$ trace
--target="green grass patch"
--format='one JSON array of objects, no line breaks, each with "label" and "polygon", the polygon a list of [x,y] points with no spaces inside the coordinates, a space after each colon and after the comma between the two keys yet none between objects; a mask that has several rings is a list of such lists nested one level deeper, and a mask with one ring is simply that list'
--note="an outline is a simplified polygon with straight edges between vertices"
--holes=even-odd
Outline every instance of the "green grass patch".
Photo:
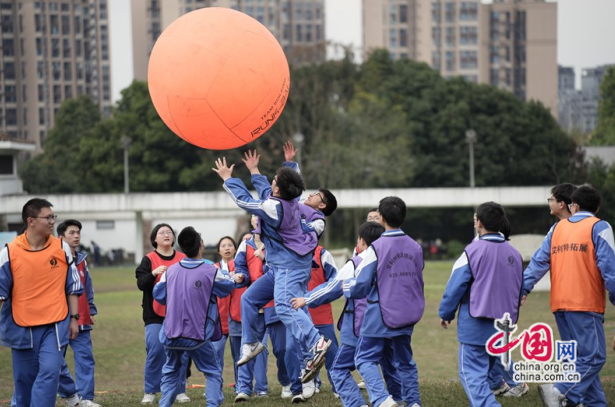
[{"label": "green grass patch", "polygon": [[[137,289],[133,268],[96,268],[92,273],[99,315],[92,335],[96,364],[96,400],[104,406],[138,406],[143,394],[143,369],[145,357],[144,334],[141,306],[141,292]],[[439,326],[438,306],[451,271],[452,261],[434,261],[427,263],[424,273],[426,301],[426,309],[422,321],[417,325],[412,339],[414,355],[419,369],[420,390],[424,406],[468,406],[467,398],[458,380],[457,365],[458,346],[455,323],[446,331]],[[549,293],[536,293],[531,294],[521,310],[518,332],[538,321],[550,324],[559,340],[554,318],[549,308]],[[607,341],[607,361],[601,375],[609,404],[615,404],[615,353],[610,349],[615,323],[615,313],[612,305],[608,305],[604,325]],[[10,348],[0,347],[0,407],[8,406],[13,388]],[[275,356],[270,352],[268,377],[269,381],[270,396],[266,398],[254,398],[249,404],[256,406],[285,406],[291,403],[279,397],[281,390],[276,378]],[[305,404],[324,407],[341,405],[340,401],[332,396],[324,371],[321,376],[324,380],[323,391]],[[536,384],[530,384],[531,390],[529,394],[519,399],[498,399],[503,406],[540,406]],[[232,403],[234,396],[232,389],[225,386],[234,381],[229,349],[225,354],[224,389],[226,403]],[[189,388],[187,392],[193,401],[185,406],[204,405],[203,388]],[[201,386],[206,383],[203,375],[193,370],[194,375],[188,382],[190,386]],[[334,303],[334,314],[337,318],[343,305],[343,299]],[[521,360],[520,352],[516,349],[512,354],[515,360]],[[68,360],[72,370],[72,353],[69,349]]]}]

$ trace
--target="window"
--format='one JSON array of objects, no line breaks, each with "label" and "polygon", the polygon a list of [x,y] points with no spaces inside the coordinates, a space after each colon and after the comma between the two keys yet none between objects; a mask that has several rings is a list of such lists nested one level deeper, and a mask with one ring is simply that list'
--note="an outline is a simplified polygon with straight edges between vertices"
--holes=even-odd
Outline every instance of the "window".
[{"label": "window", "polygon": [[478,36],[477,27],[460,26],[460,44],[468,45],[469,44],[477,44],[477,38]]},{"label": "window", "polygon": [[53,95],[54,103],[59,104],[57,103],[61,103],[62,99],[61,89],[60,85],[54,85],[53,88]]},{"label": "window", "polygon": [[63,40],[63,57],[66,58],[70,58],[71,56],[71,43],[70,39],[66,38],[64,39]]},{"label": "window", "polygon": [[1,20],[2,32],[5,33],[12,33],[13,31],[13,26],[12,15],[8,14],[3,14]]},{"label": "window", "polygon": [[45,77],[44,66],[44,62],[42,61],[38,61],[37,64],[37,78],[40,79],[44,79]]},{"label": "window", "polygon": [[455,11],[456,13],[455,7],[455,3],[449,3],[446,3],[445,7],[446,21],[449,22],[453,22],[456,20],[455,16],[456,18]]},{"label": "window", "polygon": [[441,5],[440,3],[432,2],[431,6],[432,10],[432,21],[435,22],[440,22],[441,20]]},{"label": "window", "polygon": [[477,56],[477,52],[475,51],[460,51],[460,65],[462,69],[476,69],[478,66]]},{"label": "window", "polygon": [[65,98],[68,99],[72,98],[73,97],[72,86],[70,85],[65,85],[64,90]]},{"label": "window", "polygon": [[62,23],[62,34],[64,34],[65,35],[70,34],[70,16],[68,15],[62,15],[61,19]]},{"label": "window", "polygon": [[397,7],[394,5],[396,4],[391,4],[389,8],[389,23],[392,25],[396,24],[397,20]]},{"label": "window", "polygon": [[460,20],[465,21],[473,21],[477,20],[478,16],[478,2],[461,2],[460,7]]},{"label": "window", "polygon": [[432,30],[432,43],[434,48],[436,48],[440,47],[441,43],[441,28],[439,27],[433,27]]},{"label": "window", "polygon": [[446,69],[447,71],[451,71],[455,70],[455,56],[454,52],[450,51],[446,51],[446,57],[445,55],[446,61]]},{"label": "window", "polygon": [[16,75],[16,72],[15,63],[6,61],[5,63],[4,61],[4,70],[5,80],[14,80]]},{"label": "window", "polygon": [[302,42],[303,40],[302,32],[302,28],[301,24],[297,24],[296,27],[296,41],[298,42]]},{"label": "window", "polygon": [[72,67],[70,62],[65,62],[64,65],[64,80],[69,81],[73,80],[72,79]]},{"label": "window", "polygon": [[52,63],[52,69],[53,79],[57,81],[60,80],[61,74],[61,63],[57,61],[56,61]]},{"label": "window", "polygon": [[393,28],[389,30],[391,31],[390,32],[389,47],[392,48],[396,48],[397,46],[397,30]]},{"label": "window", "polygon": [[4,95],[5,102],[10,103],[12,103],[17,102],[16,87],[17,86],[11,85],[6,85],[4,89],[5,90]]},{"label": "window", "polygon": [[499,47],[497,46],[491,46],[490,49],[490,63],[493,64],[499,64]]},{"label": "window", "polygon": [[97,220],[96,223],[96,229],[99,230],[111,230],[115,229],[115,221],[113,220]]},{"label": "window", "polygon": [[13,156],[11,155],[0,155],[0,175],[13,175]]},{"label": "window", "polygon": [[408,45],[408,39],[407,30],[405,29],[400,29],[399,32],[399,42],[401,47],[407,47]]},{"label": "window", "polygon": [[446,45],[449,47],[454,47],[456,42],[455,39],[455,27],[447,27],[446,30]]},{"label": "window", "polygon": [[13,39],[3,39],[2,41],[3,55],[6,56],[14,56],[15,54],[14,43]]},{"label": "window", "polygon": [[408,14],[407,5],[403,4],[400,4],[399,7],[399,22],[402,23],[407,23],[408,21]]},{"label": "window", "polygon": [[40,85],[39,83],[38,88],[38,100],[39,102],[43,102],[45,100],[44,95],[44,85]]},{"label": "window", "polygon": [[440,52],[438,51],[433,51],[432,54],[432,68],[439,71],[441,68],[441,59]]},{"label": "window", "polygon": [[7,108],[5,111],[5,115],[6,125],[8,126],[17,125],[17,109],[13,108]]},{"label": "window", "polygon": [[58,16],[56,15],[51,15],[50,20],[50,28],[51,34],[59,34],[59,27]]},{"label": "window", "polygon": [[52,49],[52,57],[56,58],[59,57],[60,57],[60,40],[57,38],[53,38],[51,43]]}]

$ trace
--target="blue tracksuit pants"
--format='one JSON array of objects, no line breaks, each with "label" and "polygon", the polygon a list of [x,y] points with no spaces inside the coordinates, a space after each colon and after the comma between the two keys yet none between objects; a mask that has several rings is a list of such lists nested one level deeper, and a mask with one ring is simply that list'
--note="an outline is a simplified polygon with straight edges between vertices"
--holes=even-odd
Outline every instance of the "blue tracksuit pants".
[{"label": "blue tracksuit pants", "polygon": [[[65,360],[62,363],[58,393],[63,398],[70,397],[76,393],[84,400],[94,400],[94,376],[95,362],[93,354],[90,330],[84,330],[79,332],[78,336],[69,342],[74,354],[74,360],[75,380],[72,378]],[[66,357],[66,348],[63,356]]]},{"label": "blue tracksuit pants", "polygon": [[359,407],[366,404],[360,390],[351,373],[355,368],[355,354],[356,348],[342,343],[339,348],[331,366],[328,370],[330,374],[336,390],[340,397],[343,407]]},{"label": "blue tracksuit pants", "polygon": [[[254,382],[254,393],[268,393],[267,370],[268,355],[267,342],[268,334],[267,336],[263,313],[258,315],[258,320],[257,324],[258,330],[258,340],[265,345],[265,350],[259,354],[256,358],[237,368],[238,372],[238,376],[236,384],[236,392],[251,395],[253,394],[253,380]],[[236,361],[240,356],[241,337],[233,337],[231,339],[231,344],[234,340],[237,344],[237,352],[238,358],[234,360],[236,367]]]},{"label": "blue tracksuit pants", "polygon": [[216,352],[217,358],[220,364],[221,371],[225,370],[224,369],[224,356],[226,344],[229,336],[228,334],[223,334],[219,340],[217,341],[212,342],[212,346],[213,346]]},{"label": "blue tracksuit pants", "polygon": [[281,321],[278,321],[267,325],[267,329],[268,335],[271,340],[273,352],[276,358],[277,374],[278,381],[283,386],[288,386],[291,382],[286,367],[285,359],[286,349],[286,330]]},{"label": "blue tracksuit pants", "polygon": [[17,407],[54,407],[56,403],[56,398],[59,381],[60,369],[63,359],[64,346],[59,350],[55,323],[31,328],[33,349],[12,349],[12,363],[14,383],[14,400]]},{"label": "blue tracksuit pants", "polygon": [[418,371],[412,357],[411,339],[411,335],[403,335],[390,338],[359,337],[355,358],[355,363],[359,372],[365,381],[371,404],[377,406],[386,400],[390,393],[385,388],[385,384],[380,373],[379,364],[384,354],[384,350],[387,346],[391,348],[397,362],[396,366],[401,382],[401,398],[408,406],[416,403],[420,404],[420,396],[418,392]]},{"label": "blue tracksuit pants", "polygon": [[[166,359],[164,348],[159,338],[160,329],[162,328],[162,324],[150,324],[145,326],[146,356],[144,375],[144,393],[157,393],[161,391],[161,385],[162,369],[165,363]],[[186,354],[182,359],[182,370],[181,375],[182,379],[179,384],[178,393],[185,393],[186,379],[186,374],[188,363],[188,355]]]},{"label": "blue tracksuit pants", "polygon": [[601,314],[588,312],[565,312],[561,311],[554,313],[561,340],[566,341],[577,340],[577,348],[576,371],[581,374],[581,381],[577,383],[556,383],[555,385],[562,394],[573,403],[581,403],[588,406],[597,407],[607,407],[607,401],[599,377],[599,373],[606,361],[606,345],[603,325],[605,317]]},{"label": "blue tracksuit pants", "polygon": [[463,386],[470,403],[470,407],[493,407],[500,406],[492,392],[489,386],[488,377],[490,369],[495,363],[499,363],[498,358],[488,354],[484,346],[472,345],[460,343],[459,352],[459,375]]},{"label": "blue tracksuit pants", "polygon": [[278,316],[287,329],[301,343],[301,347],[304,353],[303,358],[310,359],[311,355],[307,350],[316,344],[320,336],[314,326],[309,316],[303,311],[293,309],[289,302],[292,298],[304,295],[307,282],[311,274],[311,270],[277,269],[271,266],[269,271],[251,285],[242,296],[241,302],[243,326],[242,339],[242,344],[257,342],[257,312],[272,299],[274,299],[275,309]]},{"label": "blue tracksuit pants", "polygon": [[[332,392],[337,393],[335,385],[332,379],[330,371],[334,360],[338,350],[339,345],[333,324],[326,324],[324,325],[315,325],[316,329],[318,330],[319,334],[332,341],[332,343],[325,355],[325,366],[327,371],[327,375],[330,383],[332,387]],[[318,374],[315,378],[315,383],[317,383],[317,387],[320,388],[320,379]]]},{"label": "blue tracksuit pants", "polygon": [[[206,402],[206,406],[211,407],[216,407],[221,405],[224,399],[222,388],[222,373],[215,349],[209,340],[198,348],[191,350],[180,350],[165,348],[166,360],[162,372],[162,396],[159,402],[159,406],[168,407],[172,405],[179,391],[181,382],[185,380],[185,360],[189,355],[192,359],[197,369],[204,373],[207,379],[207,384],[205,392]],[[181,345],[181,339],[176,342],[177,347]]]}]

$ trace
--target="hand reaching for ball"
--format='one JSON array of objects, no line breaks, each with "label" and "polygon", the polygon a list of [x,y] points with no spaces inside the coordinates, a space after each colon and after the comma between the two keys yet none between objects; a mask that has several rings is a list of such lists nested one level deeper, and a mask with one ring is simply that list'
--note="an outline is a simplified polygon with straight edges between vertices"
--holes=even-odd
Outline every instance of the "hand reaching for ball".
[{"label": "hand reaching for ball", "polygon": [[218,174],[221,178],[224,182],[225,181],[230,178],[231,178],[233,169],[234,169],[234,164],[229,167],[227,165],[226,159],[224,156],[222,159],[218,158],[215,163],[216,164],[216,168],[212,168],[212,170]]}]

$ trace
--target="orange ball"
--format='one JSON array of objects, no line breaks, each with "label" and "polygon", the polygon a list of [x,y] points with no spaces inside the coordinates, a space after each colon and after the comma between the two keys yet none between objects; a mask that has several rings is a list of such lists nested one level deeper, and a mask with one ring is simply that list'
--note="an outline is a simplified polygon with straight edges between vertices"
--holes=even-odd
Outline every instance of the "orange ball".
[{"label": "orange ball", "polygon": [[155,108],[164,122],[173,132],[186,141],[202,148],[218,150],[236,148],[253,141],[269,130],[282,113],[288,97],[290,86],[290,74],[287,60],[277,40],[265,26],[246,14],[230,9],[213,7],[200,9],[187,14],[174,21],[159,37],[151,53],[148,70],[149,91]]}]

